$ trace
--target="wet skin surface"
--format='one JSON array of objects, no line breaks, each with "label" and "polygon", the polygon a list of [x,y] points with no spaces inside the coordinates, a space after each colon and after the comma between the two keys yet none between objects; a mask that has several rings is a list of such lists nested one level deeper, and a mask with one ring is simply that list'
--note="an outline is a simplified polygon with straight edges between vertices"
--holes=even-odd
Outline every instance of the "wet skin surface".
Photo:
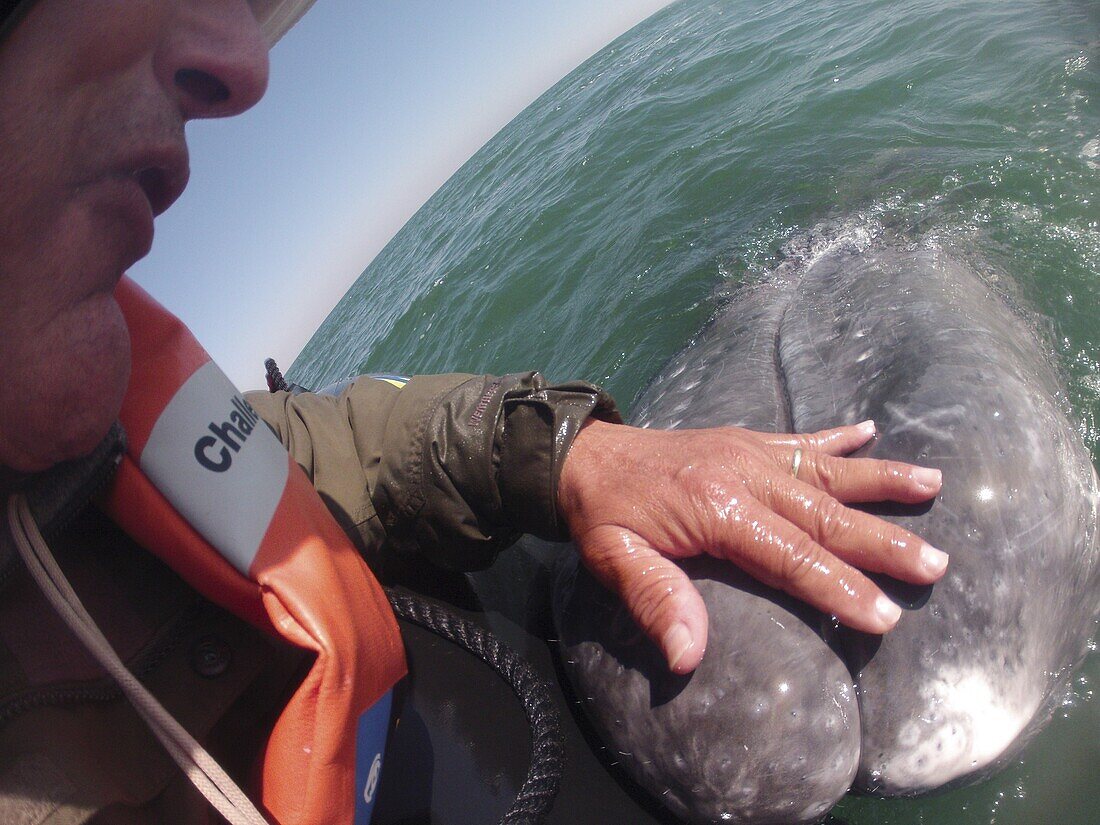
[{"label": "wet skin surface", "polygon": [[806,432],[873,418],[880,436],[857,454],[941,468],[945,486],[931,506],[870,508],[952,554],[944,580],[924,589],[875,577],[906,611],[896,629],[882,638],[839,629],[825,617],[712,562],[689,566],[710,612],[711,635],[703,666],[690,678],[672,676],[620,607],[585,573],[569,565],[558,580],[556,614],[567,671],[596,727],[631,775],[676,813],[693,821],[804,822],[821,816],[851,786],[882,795],[911,795],[978,780],[1004,764],[1048,719],[1053,699],[1095,631],[1100,599],[1096,474],[1068,414],[1063,392],[1046,345],[962,257],[930,245],[877,240],[860,249],[843,245],[780,265],[767,282],[743,289],[689,348],[672,360],[639,401],[635,423],[655,427],[742,426],[758,430]]}]

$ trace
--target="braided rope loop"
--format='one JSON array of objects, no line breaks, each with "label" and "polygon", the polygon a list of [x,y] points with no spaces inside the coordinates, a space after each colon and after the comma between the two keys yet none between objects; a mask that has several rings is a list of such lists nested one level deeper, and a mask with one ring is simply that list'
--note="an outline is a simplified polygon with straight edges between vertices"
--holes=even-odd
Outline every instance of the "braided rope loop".
[{"label": "braided rope loop", "polygon": [[396,592],[387,587],[387,595],[397,616],[425,628],[459,645],[481,659],[502,677],[522,703],[531,732],[531,762],[529,770],[512,807],[501,820],[502,825],[536,825],[545,819],[559,790],[564,766],[564,747],[560,719],[552,700],[549,686],[523,658],[487,630],[425,599]]}]

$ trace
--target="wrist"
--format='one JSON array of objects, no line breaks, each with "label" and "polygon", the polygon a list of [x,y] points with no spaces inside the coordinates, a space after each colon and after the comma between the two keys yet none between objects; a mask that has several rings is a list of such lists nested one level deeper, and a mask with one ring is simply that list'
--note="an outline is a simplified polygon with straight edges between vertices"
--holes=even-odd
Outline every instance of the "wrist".
[{"label": "wrist", "polygon": [[571,519],[580,514],[583,505],[584,491],[594,472],[598,473],[598,465],[610,459],[611,447],[615,432],[623,426],[591,417],[582,425],[566,455],[559,480],[557,494],[558,511],[563,523],[571,528]]}]

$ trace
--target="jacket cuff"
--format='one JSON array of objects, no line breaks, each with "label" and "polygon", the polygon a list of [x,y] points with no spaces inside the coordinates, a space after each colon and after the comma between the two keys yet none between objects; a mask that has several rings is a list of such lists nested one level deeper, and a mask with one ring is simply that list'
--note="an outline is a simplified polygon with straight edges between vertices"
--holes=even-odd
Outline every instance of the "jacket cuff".
[{"label": "jacket cuff", "polygon": [[399,552],[420,552],[441,566],[459,570],[480,569],[491,563],[497,553],[525,532],[560,541],[568,536],[558,517],[557,498],[558,482],[567,452],[583,423],[593,414],[611,421],[620,421],[612,397],[593,385],[581,382],[550,386],[537,372],[502,376],[446,376],[413,378],[397,396],[381,451],[383,459],[373,498],[386,533],[388,547]]},{"label": "jacket cuff", "polygon": [[534,373],[526,376],[522,385],[504,394],[501,407],[497,483],[503,516],[506,522],[518,532],[529,533],[550,541],[563,541],[569,538],[568,529],[560,517],[558,507],[558,486],[565,459],[574,439],[584,423],[591,417],[615,423],[623,423],[613,398],[600,387],[580,381],[548,386],[540,374]]}]

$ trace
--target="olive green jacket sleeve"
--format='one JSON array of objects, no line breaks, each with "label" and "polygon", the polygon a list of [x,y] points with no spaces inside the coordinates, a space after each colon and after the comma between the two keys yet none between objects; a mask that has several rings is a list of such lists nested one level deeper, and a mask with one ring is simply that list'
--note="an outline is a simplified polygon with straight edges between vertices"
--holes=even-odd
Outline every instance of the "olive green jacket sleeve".
[{"label": "olive green jacket sleeve", "polygon": [[497,377],[456,374],[414,377],[405,384],[367,377],[356,379],[336,395],[284,392],[247,394],[247,400],[282,440],[343,527],[370,558],[379,552],[420,553],[437,564],[461,571],[486,567],[499,551],[525,532],[556,540],[568,538],[557,512],[557,486],[565,456],[582,423],[590,416],[621,421],[611,396],[585,381],[550,385],[536,372]]}]

